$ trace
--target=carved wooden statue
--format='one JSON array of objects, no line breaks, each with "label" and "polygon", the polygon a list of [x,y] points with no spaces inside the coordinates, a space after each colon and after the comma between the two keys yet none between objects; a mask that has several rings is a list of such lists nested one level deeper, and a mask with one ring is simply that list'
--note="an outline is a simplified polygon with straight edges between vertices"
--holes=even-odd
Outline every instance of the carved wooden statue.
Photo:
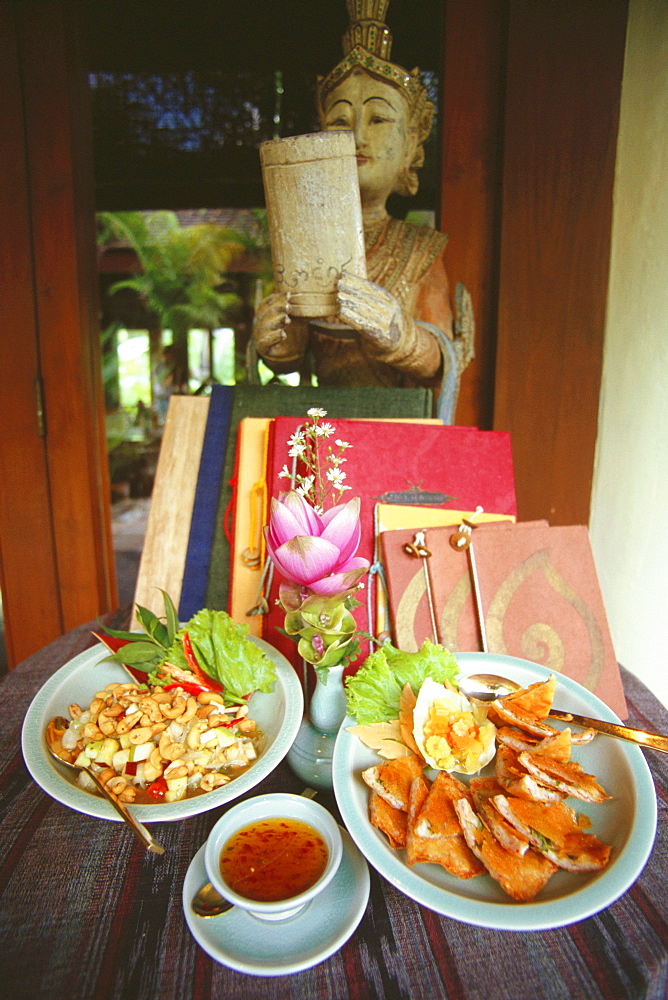
[{"label": "carved wooden statue", "polygon": [[448,237],[427,227],[412,225],[389,217],[385,205],[391,192],[409,196],[418,190],[418,171],[424,160],[423,144],[430,132],[434,110],[416,68],[410,72],[389,61],[392,37],[383,21],[389,0],[347,0],[350,26],[343,39],[345,57],[326,78],[318,80],[318,107],[322,130],[348,129],[354,135],[366,255],[366,278],[344,271],[338,282],[336,315],[326,322],[291,315],[290,293],[280,289],[263,300],[258,309],[254,332],[254,346],[267,365],[277,373],[304,369],[305,359],[311,363],[320,385],[379,386],[432,386],[439,392],[438,415],[452,423],[461,373],[473,356],[473,325],[467,293],[463,290],[466,316],[454,331],[449,285],[443,257]]}]

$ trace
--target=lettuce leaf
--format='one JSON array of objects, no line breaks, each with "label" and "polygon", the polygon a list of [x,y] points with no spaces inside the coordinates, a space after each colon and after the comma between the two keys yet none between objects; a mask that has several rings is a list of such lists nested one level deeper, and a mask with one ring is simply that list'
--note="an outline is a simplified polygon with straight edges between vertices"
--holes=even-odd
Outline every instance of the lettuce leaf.
[{"label": "lettuce leaf", "polygon": [[182,639],[184,632],[188,632],[196,659],[204,672],[223,685],[226,702],[240,701],[257,690],[268,692],[277,678],[274,663],[248,637],[248,626],[237,623],[225,612],[202,609],[185,626],[178,631],[164,661],[186,670],[190,669],[183,652]]},{"label": "lettuce leaf", "polygon": [[416,696],[425,679],[429,677],[440,683],[454,680],[459,672],[455,657],[442,646],[425,640],[420,650],[413,652],[400,651],[387,642],[370,655],[355,674],[346,680],[346,690],[349,714],[361,725],[392,721],[399,717],[399,701],[403,687],[408,682]]}]

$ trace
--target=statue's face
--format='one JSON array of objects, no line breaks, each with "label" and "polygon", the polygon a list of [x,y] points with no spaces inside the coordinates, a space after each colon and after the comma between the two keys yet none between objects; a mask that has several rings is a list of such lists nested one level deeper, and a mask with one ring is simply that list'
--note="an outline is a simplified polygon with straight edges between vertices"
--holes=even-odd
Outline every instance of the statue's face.
[{"label": "statue's face", "polygon": [[411,161],[415,148],[415,138],[410,134],[408,107],[404,97],[396,88],[373,77],[361,70],[356,70],[342,81],[328,96],[325,103],[324,129],[347,129],[353,131],[355,138],[359,180],[362,203],[385,201],[394,188],[398,177]]}]

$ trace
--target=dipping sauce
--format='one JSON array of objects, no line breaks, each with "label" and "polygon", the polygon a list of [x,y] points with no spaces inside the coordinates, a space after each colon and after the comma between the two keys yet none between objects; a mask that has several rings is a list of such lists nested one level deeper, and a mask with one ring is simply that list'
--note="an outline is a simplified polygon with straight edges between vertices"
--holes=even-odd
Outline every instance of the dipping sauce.
[{"label": "dipping sauce", "polygon": [[322,836],[309,824],[288,818],[274,817],[244,826],[228,840],[221,851],[220,866],[222,877],[233,891],[251,900],[270,902],[291,898],[307,890],[322,876],[328,862],[328,848]]}]

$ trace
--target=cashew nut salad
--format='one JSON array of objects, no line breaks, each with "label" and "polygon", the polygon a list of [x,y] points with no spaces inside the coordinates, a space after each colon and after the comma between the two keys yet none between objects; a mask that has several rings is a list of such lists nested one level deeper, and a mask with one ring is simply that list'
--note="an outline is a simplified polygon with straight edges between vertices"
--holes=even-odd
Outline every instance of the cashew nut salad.
[{"label": "cashew nut salad", "polygon": [[[165,593],[165,620],[138,605],[136,616],[146,631],[139,633],[108,630],[98,636],[113,653],[102,661],[122,663],[129,675],[127,683],[112,683],[96,693],[89,706],[69,705],[70,723],[61,738],[64,758],[93,768],[116,796],[126,802],[142,803],[173,802],[222,787],[253,764],[263,748],[264,736],[249,713],[249,701],[255,690],[269,691],[277,677],[272,661],[247,637],[248,628],[233,621],[224,611],[199,611],[185,626],[179,627],[173,604]],[[93,780],[82,770],[78,780],[83,788],[96,793]]]}]

